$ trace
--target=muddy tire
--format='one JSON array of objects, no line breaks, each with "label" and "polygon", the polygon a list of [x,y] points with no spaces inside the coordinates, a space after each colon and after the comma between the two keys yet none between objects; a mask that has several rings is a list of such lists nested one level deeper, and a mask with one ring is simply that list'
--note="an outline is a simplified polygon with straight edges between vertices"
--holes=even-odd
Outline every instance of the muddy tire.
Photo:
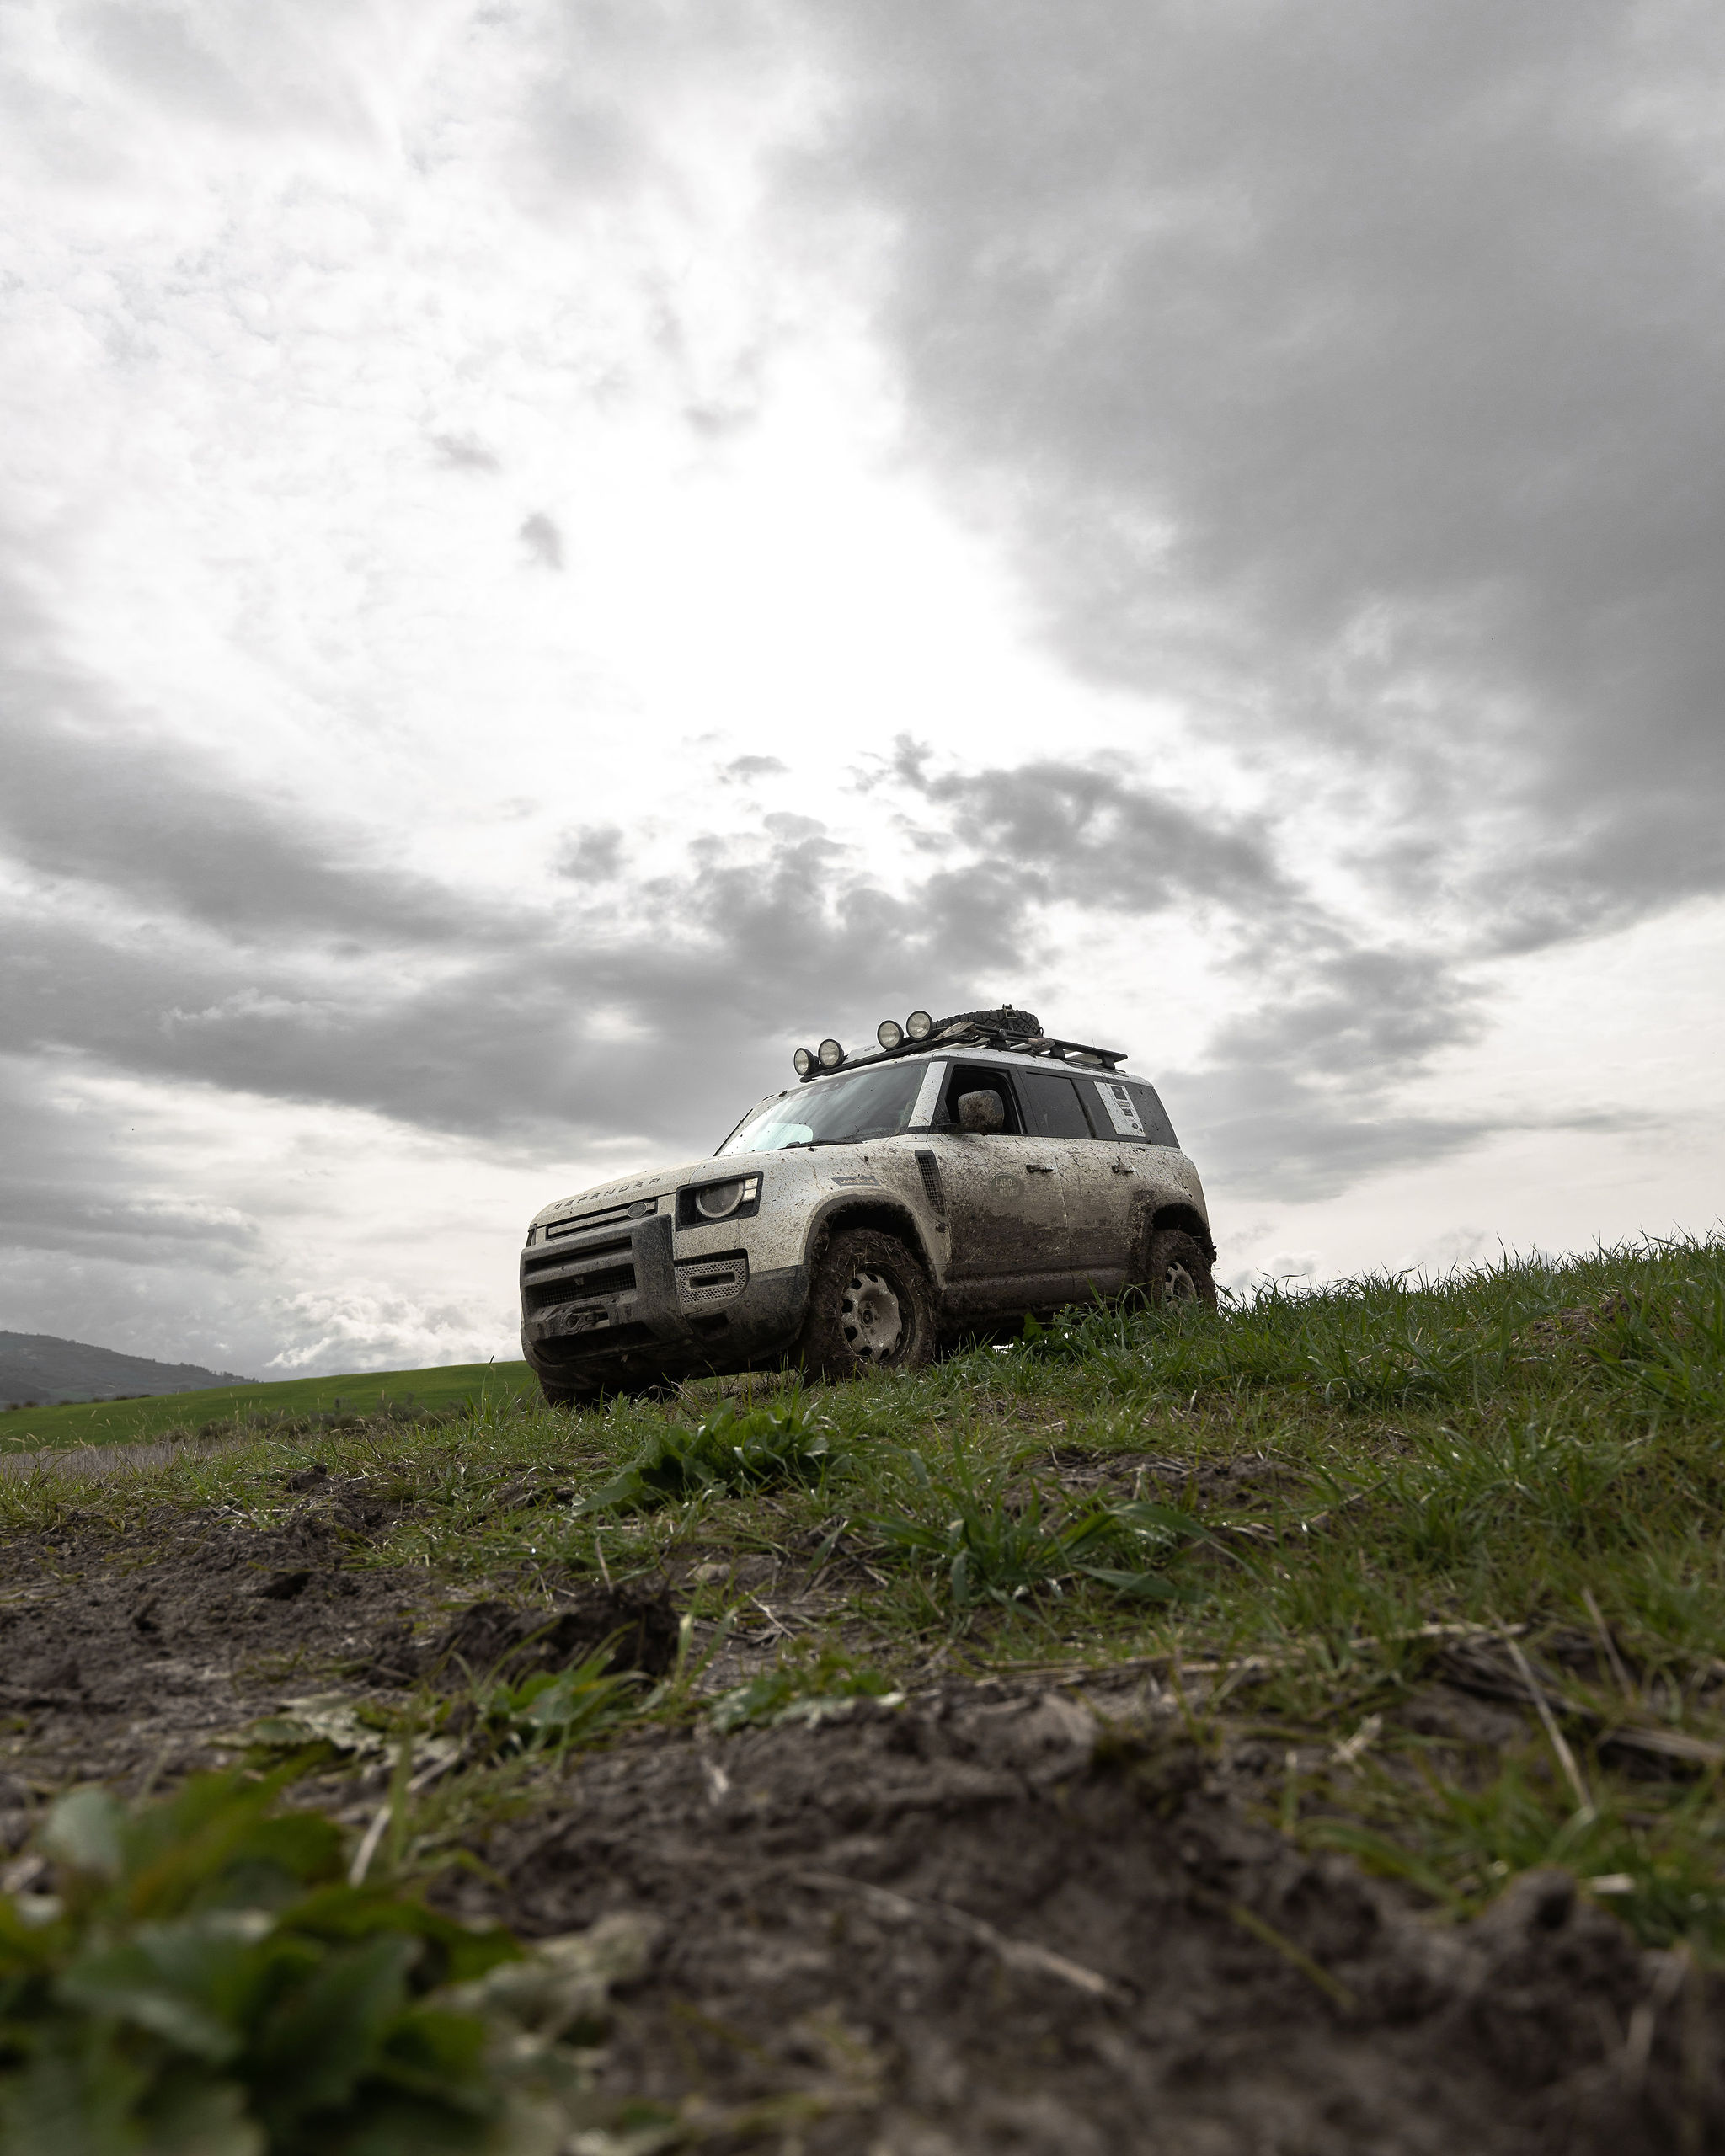
[{"label": "muddy tire", "polygon": [[1007,1007],[950,1014],[935,1022],[932,1037],[937,1038],[947,1027],[964,1023],[974,1024],[988,1030],[1004,1029],[1027,1038],[1039,1036],[1042,1032],[1041,1022],[1033,1014]]},{"label": "muddy tire", "polygon": [[814,1267],[795,1358],[809,1374],[835,1382],[876,1370],[918,1368],[932,1359],[937,1341],[933,1294],[923,1267],[900,1240],[876,1230],[862,1229],[835,1232]]},{"label": "muddy tire", "polygon": [[1199,1303],[1214,1309],[1217,1304],[1217,1293],[1204,1249],[1192,1235],[1183,1230],[1167,1228],[1154,1230],[1149,1238],[1140,1293],[1152,1307],[1179,1303]]}]

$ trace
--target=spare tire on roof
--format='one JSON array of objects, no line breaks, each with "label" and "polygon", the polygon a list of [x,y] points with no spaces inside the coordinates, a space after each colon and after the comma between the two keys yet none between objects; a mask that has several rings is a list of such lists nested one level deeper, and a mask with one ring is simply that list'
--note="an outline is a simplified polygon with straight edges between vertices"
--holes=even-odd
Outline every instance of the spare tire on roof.
[{"label": "spare tire on roof", "polygon": [[1040,1021],[1033,1013],[1006,1006],[996,1009],[955,1014],[937,1021],[932,1033],[936,1038],[948,1027],[969,1023],[990,1031],[999,1031],[1025,1038],[1040,1038],[1044,1031]]}]

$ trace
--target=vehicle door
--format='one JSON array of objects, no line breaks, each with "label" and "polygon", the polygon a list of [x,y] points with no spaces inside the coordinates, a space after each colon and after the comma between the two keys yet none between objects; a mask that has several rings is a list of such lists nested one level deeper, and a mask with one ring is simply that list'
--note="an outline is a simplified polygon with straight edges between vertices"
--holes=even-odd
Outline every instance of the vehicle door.
[{"label": "vehicle door", "polygon": [[[931,1127],[919,1145],[932,1155],[950,1235],[946,1299],[951,1309],[968,1313],[1058,1304],[1070,1294],[1071,1276],[1062,1161],[1055,1144],[1024,1130],[1008,1072],[1003,1067],[956,1062],[947,1076]],[[959,1102],[971,1091],[994,1092],[1001,1101],[1005,1126],[996,1133],[964,1129]]]},{"label": "vehicle door", "polygon": [[1065,1196],[1069,1265],[1081,1279],[1077,1292],[1114,1293],[1126,1282],[1130,1246],[1132,1174],[1118,1145],[1100,1139],[1080,1092],[1080,1081],[1060,1069],[1021,1070],[1013,1073],[1027,1129],[1045,1139],[1057,1159]]}]

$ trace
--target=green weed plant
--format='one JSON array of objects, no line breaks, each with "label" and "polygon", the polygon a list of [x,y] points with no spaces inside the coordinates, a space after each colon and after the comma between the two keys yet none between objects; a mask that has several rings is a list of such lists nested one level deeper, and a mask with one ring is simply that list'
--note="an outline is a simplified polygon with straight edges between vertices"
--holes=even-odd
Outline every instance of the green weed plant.
[{"label": "green weed plant", "polygon": [[480,1691],[475,1719],[488,1755],[499,1758],[538,1753],[561,1754],[607,1735],[628,1719],[639,1705],[644,1680],[635,1672],[606,1674],[615,1642],[607,1641],[582,1663],[559,1672],[536,1671],[517,1682],[499,1681]]},{"label": "green weed plant", "polygon": [[816,1723],[849,1714],[859,1700],[873,1699],[896,1705],[903,1698],[888,1675],[828,1642],[811,1652],[782,1659],[778,1668],[721,1694],[706,1710],[712,1726],[722,1733],[748,1726],[772,1726],[791,1722]]},{"label": "green weed plant", "polygon": [[521,1951],[503,1931],[468,1929],[391,1886],[346,1884],[339,1829],[322,1816],[275,1809],[275,1785],[213,1774],[191,1780],[168,1801],[129,1811],[102,1790],[82,1790],[58,1801],[44,1839],[57,1868],[53,1893],[0,1900],[0,2146],[17,2156],[398,2156],[494,2146],[507,2106],[488,2061],[485,2024],[440,2000],[443,1987],[476,1980]]},{"label": "green weed plant", "polygon": [[1204,1538],[1199,1521],[1175,1508],[1141,1500],[1075,1502],[1059,1497],[1012,1460],[980,1468],[961,1438],[955,1435],[937,1470],[931,1470],[919,1449],[909,1448],[905,1510],[867,1515],[862,1523],[889,1552],[940,1580],[955,1612],[984,1603],[1012,1604],[1090,1582],[1138,1600],[1176,1601],[1187,1593],[1159,1569],[1183,1543]]},{"label": "green weed plant", "polygon": [[576,1506],[577,1515],[644,1510],[708,1495],[740,1495],[786,1484],[821,1486],[836,1465],[832,1424],[805,1402],[794,1401],[782,1408],[721,1406],[692,1427],[673,1425],[659,1432],[622,1473]]}]

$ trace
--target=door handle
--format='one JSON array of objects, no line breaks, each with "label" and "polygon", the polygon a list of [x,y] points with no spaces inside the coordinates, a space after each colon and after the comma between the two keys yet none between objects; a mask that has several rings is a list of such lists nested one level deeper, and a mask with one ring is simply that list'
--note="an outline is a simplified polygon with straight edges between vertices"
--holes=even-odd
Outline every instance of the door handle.
[{"label": "door handle", "polygon": [[1052,1175],[1055,1171],[1051,1165],[1028,1163],[1026,1166],[1026,1173],[1034,1175]]},{"label": "door handle", "polygon": [[1130,1177],[1136,1173],[1131,1167],[1118,1163],[1112,1164],[1111,1171],[1114,1175]]}]

